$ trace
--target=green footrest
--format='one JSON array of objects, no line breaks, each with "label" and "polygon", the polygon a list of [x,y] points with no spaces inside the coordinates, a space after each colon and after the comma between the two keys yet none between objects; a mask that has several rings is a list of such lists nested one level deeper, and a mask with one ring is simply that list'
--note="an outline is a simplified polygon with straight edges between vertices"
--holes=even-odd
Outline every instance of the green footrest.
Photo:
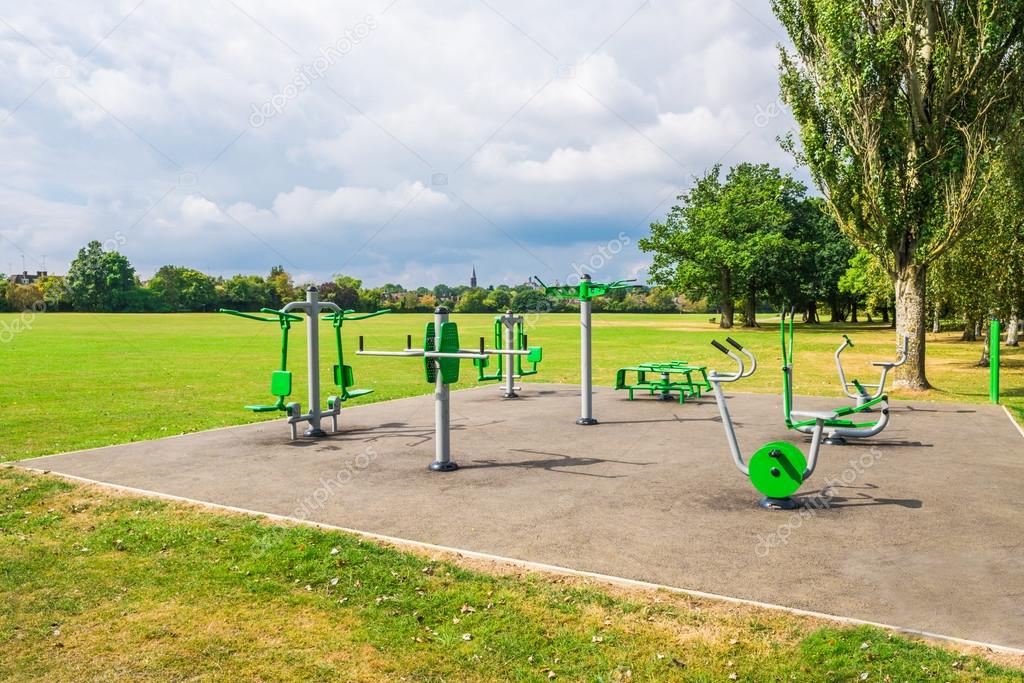
[{"label": "green footrest", "polygon": [[274,412],[287,409],[283,406],[273,405],[245,405],[244,409],[259,413],[268,412]]},{"label": "green footrest", "polygon": [[356,398],[373,393],[374,390],[370,389],[356,389],[352,390],[347,390],[345,393],[345,399]]}]

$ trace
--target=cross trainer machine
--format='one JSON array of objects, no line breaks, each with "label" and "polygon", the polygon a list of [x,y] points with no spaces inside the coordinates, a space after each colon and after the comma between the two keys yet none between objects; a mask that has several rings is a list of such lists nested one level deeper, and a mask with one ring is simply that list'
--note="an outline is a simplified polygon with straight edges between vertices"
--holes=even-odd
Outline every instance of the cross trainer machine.
[{"label": "cross trainer machine", "polygon": [[412,348],[412,335],[407,336],[406,349],[399,351],[365,350],[363,337],[359,336],[359,350],[356,355],[395,357],[422,357],[426,382],[434,385],[435,421],[435,460],[429,466],[429,470],[442,472],[455,471],[458,467],[451,457],[450,402],[450,385],[459,382],[460,361],[464,359],[479,361],[491,355],[529,355],[529,350],[501,349],[485,349],[485,339],[481,337],[478,349],[461,349],[457,323],[449,321],[449,310],[443,306],[435,309],[434,321],[426,324],[423,349]]},{"label": "cross trainer machine", "polygon": [[[280,411],[286,412],[292,440],[298,439],[297,425],[304,422],[310,424],[303,436],[317,438],[328,436],[321,426],[323,417],[331,417],[333,432],[338,433],[338,418],[343,402],[371,393],[370,389],[354,389],[354,375],[351,366],[345,364],[341,336],[342,323],[347,320],[360,320],[390,312],[386,309],[366,314],[357,314],[350,310],[343,310],[334,303],[320,301],[317,288],[311,285],[306,292],[306,301],[291,302],[281,309],[262,308],[261,312],[275,317],[263,317],[228,309],[219,309],[222,313],[264,322],[278,322],[282,331],[280,368],[272,372],[270,390],[278,401],[269,405],[248,405],[244,408],[258,413]],[[288,356],[288,337],[292,322],[302,322],[303,317],[291,311],[300,311],[308,319],[307,338],[308,387],[309,412],[303,414],[300,403],[287,401],[293,390],[293,376],[287,366]],[[319,339],[319,319],[324,310],[331,312],[323,318],[334,325],[338,362],[333,371],[334,382],[340,390],[340,395],[328,397],[326,412],[321,407],[320,390]]]},{"label": "cross trainer machine", "polygon": [[[537,374],[537,367],[542,359],[542,348],[528,346],[528,336],[525,332],[525,321],[522,315],[516,315],[511,311],[507,311],[504,315],[495,317],[493,335],[494,348],[492,352],[497,355],[497,363],[496,372],[488,375],[485,371],[489,364],[490,358],[474,359],[473,363],[477,369],[479,382],[497,381],[505,383],[503,398],[510,399],[518,398],[515,379]],[[530,370],[524,369],[524,359],[531,364]],[[505,356],[509,356],[506,369]]]},{"label": "cross trainer machine", "polygon": [[563,299],[577,300],[580,304],[581,348],[581,417],[575,421],[579,425],[593,425],[599,422],[593,417],[592,396],[592,363],[591,359],[592,341],[591,336],[592,307],[591,302],[594,297],[602,296],[610,291],[620,289],[632,289],[641,285],[631,284],[635,279],[617,281],[610,283],[595,283],[589,274],[584,274],[581,278],[578,286],[547,286],[537,276],[533,277],[544,289],[545,295]]},{"label": "cross trainer machine", "polygon": [[896,362],[882,361],[872,361],[871,366],[881,368],[881,375],[877,384],[863,384],[855,378],[848,382],[841,361],[841,354],[845,349],[854,347],[853,341],[845,333],[843,337],[844,341],[837,349],[834,356],[842,389],[847,396],[857,401],[857,405],[861,406],[882,396],[888,373],[893,369],[904,364],[907,360],[908,336],[903,336],[901,346],[898,350]]},{"label": "cross trainer machine", "polygon": [[[800,503],[791,497],[813,473],[816,467],[826,423],[835,419],[835,412],[804,412],[792,411],[792,415],[804,418],[811,426],[812,439],[806,459],[799,446],[783,441],[768,442],[757,449],[748,461],[744,460],[722,387],[723,383],[734,382],[751,376],[757,368],[756,357],[730,337],[727,341],[734,349],[729,349],[716,340],[712,341],[714,347],[737,363],[738,369],[733,373],[720,373],[713,369],[708,377],[711,382],[734,464],[763,496],[759,504],[762,508],[774,510],[791,510],[800,507]],[[748,369],[737,351],[745,355],[751,361]]]},{"label": "cross trainer machine", "polygon": [[[844,445],[847,438],[864,438],[876,435],[885,429],[890,419],[887,395],[882,394],[875,398],[859,405],[837,408],[825,423],[826,433],[825,443],[832,445]],[[814,427],[813,420],[793,418],[799,414],[793,410],[793,324],[794,310],[789,311],[788,342],[787,344],[786,311],[780,313],[780,331],[783,361],[783,406],[785,423],[788,428],[804,434],[812,434]],[[851,418],[870,411],[874,406],[879,406],[880,414],[875,422],[854,422]]]}]

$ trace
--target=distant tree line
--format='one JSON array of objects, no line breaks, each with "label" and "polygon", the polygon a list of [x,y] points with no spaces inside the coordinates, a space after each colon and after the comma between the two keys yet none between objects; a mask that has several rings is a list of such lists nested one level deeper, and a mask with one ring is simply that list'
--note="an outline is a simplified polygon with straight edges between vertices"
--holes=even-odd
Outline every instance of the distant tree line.
[{"label": "distant tree line", "polygon": [[[66,276],[45,276],[30,284],[17,284],[0,275],[0,309],[12,311],[143,312],[209,312],[224,308],[254,312],[262,308],[279,308],[287,302],[304,298],[306,287],[316,283],[322,300],[334,302],[345,310],[370,311],[386,308],[399,312],[429,312],[441,304],[461,313],[486,313],[510,310],[544,312],[571,310],[571,304],[549,301],[543,293],[529,284],[480,288],[440,284],[430,289],[423,287],[412,290],[390,283],[377,288],[365,288],[359,279],[340,274],[327,282],[295,284],[291,275],[278,265],[267,276],[238,274],[228,278],[211,276],[189,267],[168,265],[162,267],[147,281],[142,281],[127,258],[117,251],[105,249],[94,240],[79,251]],[[695,306],[684,300],[680,301],[665,287],[644,287],[632,292],[618,291],[594,304],[595,309],[609,311],[671,313]]]}]

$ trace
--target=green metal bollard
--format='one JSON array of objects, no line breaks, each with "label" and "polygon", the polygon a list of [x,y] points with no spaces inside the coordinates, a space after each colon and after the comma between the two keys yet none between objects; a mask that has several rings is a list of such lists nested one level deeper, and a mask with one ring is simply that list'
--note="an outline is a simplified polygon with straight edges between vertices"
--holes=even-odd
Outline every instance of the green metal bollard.
[{"label": "green metal bollard", "polygon": [[999,393],[1000,389],[999,378],[1000,331],[1000,323],[998,319],[993,319],[991,322],[989,338],[990,349],[989,353],[990,357],[990,399],[992,403],[999,404]]}]

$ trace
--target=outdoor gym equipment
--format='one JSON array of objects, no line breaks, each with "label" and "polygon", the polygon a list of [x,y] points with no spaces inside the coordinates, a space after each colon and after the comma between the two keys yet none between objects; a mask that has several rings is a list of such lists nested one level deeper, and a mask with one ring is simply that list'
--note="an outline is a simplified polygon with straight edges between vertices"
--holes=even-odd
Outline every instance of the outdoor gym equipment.
[{"label": "outdoor gym equipment", "polygon": [[859,407],[882,396],[888,373],[893,369],[904,364],[907,358],[908,336],[903,336],[902,345],[898,352],[898,357],[895,362],[881,361],[871,361],[872,366],[881,368],[881,375],[877,384],[862,384],[856,378],[848,382],[842,366],[841,355],[845,349],[854,347],[852,340],[844,334],[843,341],[834,354],[835,362],[843,391],[847,396],[856,400]]},{"label": "outdoor gym equipment", "polygon": [[750,361],[750,368],[746,368],[743,359],[734,351],[727,348],[716,340],[711,342],[714,347],[737,363],[739,369],[734,373],[722,373],[712,370],[709,376],[720,413],[734,464],[764,497],[759,503],[762,508],[791,510],[801,506],[791,497],[814,472],[817,462],[826,423],[835,418],[835,412],[791,412],[812,424],[812,439],[806,459],[800,448],[788,442],[776,441],[764,444],[745,462],[739,445],[725,395],[721,385],[728,382],[733,382],[752,376],[757,365],[755,356],[730,337],[726,341],[736,350],[744,354]]},{"label": "outdoor gym equipment", "polygon": [[[830,413],[824,424],[826,431],[825,443],[832,445],[841,445],[846,443],[846,437],[855,438],[863,438],[876,435],[885,429],[889,421],[888,396],[880,393],[876,398],[871,399],[853,406],[838,408]],[[788,344],[786,321],[787,313],[784,309],[780,315],[780,332],[783,362],[783,395],[784,417],[787,428],[806,434],[813,434],[816,428],[816,419],[793,420],[793,417],[807,414],[793,410],[793,311],[789,311]],[[856,423],[846,418],[870,411],[876,405],[880,406],[880,415],[875,422]]]},{"label": "outdoor gym equipment", "polygon": [[481,336],[478,350],[461,349],[457,324],[449,321],[448,308],[440,307],[435,310],[434,321],[426,324],[423,349],[411,349],[412,335],[407,336],[406,349],[399,351],[365,351],[363,337],[359,336],[359,355],[398,357],[423,357],[426,382],[435,386],[435,459],[428,469],[435,471],[453,471],[459,467],[451,458],[450,429],[450,385],[458,382],[461,359],[468,359],[476,361],[485,359],[490,355],[528,354],[528,351],[486,349]]},{"label": "outdoor gym equipment", "polygon": [[990,401],[994,404],[999,404],[1000,400],[1000,378],[999,374],[1000,360],[1000,338],[1001,334],[1000,325],[1000,321],[996,318],[992,318],[990,325],[989,340],[990,382],[989,389]]},{"label": "outdoor gym equipment", "polygon": [[[310,426],[304,433],[305,437],[319,438],[327,435],[321,425],[323,417],[331,417],[334,433],[338,431],[338,416],[344,401],[371,393],[366,389],[353,389],[354,377],[351,366],[345,365],[341,337],[342,323],[346,320],[358,320],[390,312],[386,310],[354,316],[354,311],[344,311],[334,303],[319,301],[317,287],[309,287],[306,292],[306,301],[291,302],[279,310],[264,308],[260,312],[276,316],[266,318],[229,309],[220,309],[220,312],[257,321],[278,322],[282,331],[282,345],[280,369],[273,371],[271,378],[271,394],[277,398],[276,404],[268,405],[249,405],[244,407],[255,412],[285,411],[293,440],[298,439],[297,424],[307,422]],[[309,413],[303,414],[300,403],[286,401],[292,391],[293,379],[292,372],[287,369],[288,349],[288,336],[292,322],[301,322],[303,318],[291,311],[300,311],[308,318],[307,340]],[[338,359],[338,364],[334,366],[334,380],[341,391],[340,396],[328,396],[328,410],[322,411],[320,397],[319,345],[319,322],[322,311],[331,311],[324,319],[334,324]]]},{"label": "outdoor gym equipment", "polygon": [[599,422],[593,417],[592,398],[591,325],[591,301],[594,297],[601,296],[612,290],[636,288],[640,285],[627,284],[635,281],[635,279],[618,281],[611,283],[594,283],[589,274],[583,274],[578,286],[547,286],[537,277],[533,277],[544,289],[545,295],[563,299],[578,300],[580,304],[581,348],[581,417],[575,421],[578,425],[593,425]]},{"label": "outdoor gym equipment", "polygon": [[[542,347],[528,347],[528,336],[525,332],[525,324],[524,317],[515,315],[511,310],[504,315],[495,317],[493,335],[494,349],[489,351],[497,356],[497,367],[495,373],[488,375],[485,371],[489,364],[489,357],[474,360],[480,382],[495,381],[504,382],[504,398],[509,399],[517,398],[515,379],[537,374],[537,367],[542,358]],[[523,368],[523,358],[532,365],[529,371]],[[506,370],[505,356],[509,357]]]},{"label": "outdoor gym equipment", "polygon": [[[679,403],[684,403],[687,396],[701,397],[703,390],[711,390],[705,366],[692,365],[684,361],[676,360],[664,362],[647,362],[631,367],[620,368],[616,374],[615,390],[628,390],[629,400],[634,400],[634,391],[648,391],[650,395],[659,394],[659,400],[666,401],[675,400],[671,392],[677,391]],[[636,383],[629,383],[626,376],[630,373],[636,373]],[[670,379],[673,374],[681,375],[681,379],[675,380]],[[649,373],[659,375],[658,379],[648,378]],[[695,380],[692,375],[699,372],[700,377]]]}]

